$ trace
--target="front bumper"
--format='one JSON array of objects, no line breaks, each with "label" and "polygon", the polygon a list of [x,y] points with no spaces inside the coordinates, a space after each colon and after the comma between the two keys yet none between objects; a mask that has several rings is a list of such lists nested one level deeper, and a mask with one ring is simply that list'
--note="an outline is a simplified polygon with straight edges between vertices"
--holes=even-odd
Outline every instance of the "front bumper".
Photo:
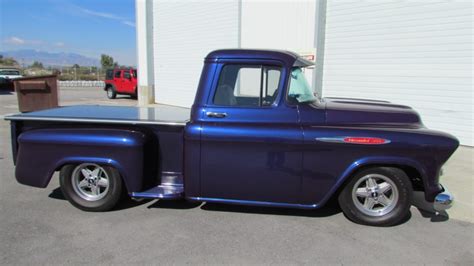
[{"label": "front bumper", "polygon": [[442,185],[442,191],[436,195],[434,201],[433,206],[435,210],[436,211],[443,211],[448,209],[452,207],[454,199],[453,195],[445,188]]}]

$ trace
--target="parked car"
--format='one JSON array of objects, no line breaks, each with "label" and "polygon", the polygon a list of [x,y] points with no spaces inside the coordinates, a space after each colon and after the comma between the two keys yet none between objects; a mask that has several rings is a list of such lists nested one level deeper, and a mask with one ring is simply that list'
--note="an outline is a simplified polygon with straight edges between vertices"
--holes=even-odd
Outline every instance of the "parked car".
[{"label": "parked car", "polygon": [[117,69],[108,69],[106,72],[105,86],[104,89],[106,91],[108,99],[115,99],[118,94],[122,94],[129,95],[136,98],[137,94],[137,70],[132,68],[127,68],[121,69],[115,68]]},{"label": "parked car", "polygon": [[15,68],[0,68],[0,89],[4,89],[13,90],[13,81],[14,79],[22,77],[20,70],[19,70]]},{"label": "parked car", "polygon": [[16,165],[16,178],[20,184],[46,188],[54,171],[60,171],[60,185],[65,197],[75,206],[86,211],[108,211],[116,205],[125,190],[132,198],[147,198],[168,200],[184,198],[191,201],[309,209],[318,209],[332,198],[337,199],[345,215],[357,223],[382,226],[397,224],[408,215],[414,191],[422,191],[435,210],[441,211],[451,207],[453,197],[439,182],[442,166],[459,146],[458,140],[451,135],[425,127],[416,111],[409,107],[384,101],[338,98],[320,98],[315,96],[304,75],[304,70],[314,64],[291,52],[237,49],[212,51],[206,58],[192,109],[165,106],[150,108],[101,106],[72,106],[8,116],[11,123],[13,155]]}]

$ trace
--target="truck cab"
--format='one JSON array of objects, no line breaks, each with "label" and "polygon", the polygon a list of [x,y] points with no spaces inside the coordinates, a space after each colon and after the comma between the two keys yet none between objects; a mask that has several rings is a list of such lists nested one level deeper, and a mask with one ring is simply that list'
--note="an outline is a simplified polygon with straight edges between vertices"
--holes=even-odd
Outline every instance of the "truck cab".
[{"label": "truck cab", "polygon": [[131,96],[136,98],[137,92],[137,70],[132,68],[117,68],[113,69],[107,69],[106,74],[104,91],[106,91],[108,99],[115,99],[117,95],[123,94],[127,95],[131,95]]},{"label": "truck cab", "polygon": [[13,80],[22,77],[20,70],[16,68],[6,68],[0,67],[0,89],[4,89],[13,90]]},{"label": "truck cab", "polygon": [[[259,51],[237,51],[221,50],[207,55],[203,73],[215,73],[211,80],[206,75],[201,77],[200,88],[193,105],[191,119],[192,123],[186,131],[188,139],[194,139],[194,129],[199,128],[201,162],[200,167],[200,184],[199,197],[209,199],[215,198],[255,202],[278,202],[284,204],[299,204],[303,206],[305,202],[301,197],[302,149],[304,144],[303,133],[299,119],[297,106],[293,101],[304,91],[296,91],[294,85],[287,88],[295,68],[309,66],[313,64],[291,53],[275,52],[266,52],[264,58]],[[186,186],[186,190],[191,195],[196,194],[198,187]],[[317,114],[320,123],[324,123],[324,112],[322,108]],[[309,98],[315,99],[312,91],[308,91]],[[192,168],[189,172],[196,172],[198,168]],[[221,189],[227,187],[233,189]]]}]

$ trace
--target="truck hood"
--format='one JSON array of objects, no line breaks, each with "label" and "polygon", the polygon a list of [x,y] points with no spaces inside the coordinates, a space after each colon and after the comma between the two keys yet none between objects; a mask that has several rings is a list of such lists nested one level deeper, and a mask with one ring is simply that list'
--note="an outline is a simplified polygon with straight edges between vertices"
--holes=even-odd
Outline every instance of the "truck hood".
[{"label": "truck hood", "polygon": [[344,98],[323,98],[326,110],[326,123],[329,125],[362,125],[385,126],[391,126],[415,128],[422,127],[422,123],[419,114],[409,106],[393,104],[387,101],[370,100],[366,99]]}]

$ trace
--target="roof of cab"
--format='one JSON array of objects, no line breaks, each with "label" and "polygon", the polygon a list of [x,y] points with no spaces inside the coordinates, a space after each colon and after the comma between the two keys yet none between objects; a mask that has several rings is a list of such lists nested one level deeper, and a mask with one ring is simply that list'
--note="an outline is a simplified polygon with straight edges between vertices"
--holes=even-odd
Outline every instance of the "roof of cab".
[{"label": "roof of cab", "polygon": [[220,59],[266,59],[277,60],[282,61],[286,65],[298,67],[304,67],[314,65],[314,63],[300,56],[296,53],[290,51],[280,50],[269,50],[247,49],[223,49],[217,50],[211,52],[206,56],[206,60],[210,60],[212,61]]}]

